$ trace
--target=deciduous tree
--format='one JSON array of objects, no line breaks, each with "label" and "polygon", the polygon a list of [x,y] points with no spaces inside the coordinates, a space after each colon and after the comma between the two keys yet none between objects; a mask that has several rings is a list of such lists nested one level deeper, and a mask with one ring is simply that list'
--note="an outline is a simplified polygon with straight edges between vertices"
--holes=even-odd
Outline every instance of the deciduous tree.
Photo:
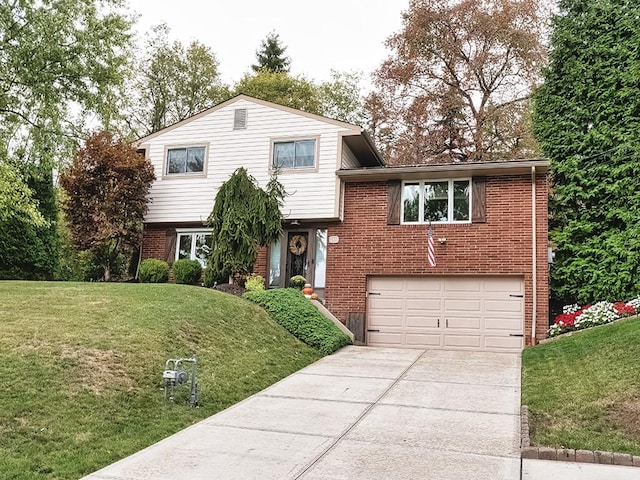
[{"label": "deciduous tree", "polygon": [[208,266],[214,271],[217,278],[238,274],[243,275],[251,273],[259,247],[268,245],[277,240],[282,231],[282,215],[280,210],[285,194],[284,189],[275,176],[270,180],[265,189],[260,188],[255,179],[243,168],[239,168],[232,175],[218,190],[213,209],[208,219],[208,224],[212,229],[212,243]]},{"label": "deciduous tree", "polygon": [[186,48],[180,41],[169,42],[169,28],[163,24],[153,28],[134,89],[138,97],[132,109],[131,126],[138,136],[146,135],[189,117],[228,98],[230,94],[228,88],[221,82],[218,69],[219,63],[213,51],[207,46],[197,41],[192,41]]},{"label": "deciduous tree", "polygon": [[584,303],[602,300],[625,300],[640,294],[640,143],[640,59],[638,52],[640,41],[640,17],[637,3],[624,0],[562,0],[559,4],[559,13],[554,17],[549,68],[544,72],[544,84],[536,91],[534,123],[536,135],[546,156],[551,159],[553,184],[550,202],[550,236],[555,246],[555,259],[551,272],[552,296],[558,301]]},{"label": "deciduous tree", "polygon": [[119,10],[120,0],[72,0],[38,1],[1,1],[0,4],[0,149],[4,155],[19,171],[21,176],[30,189],[40,212],[46,223],[39,226],[13,218],[0,228],[0,249],[4,252],[3,267],[17,278],[49,278],[57,261],[57,238],[56,231],[57,205],[52,173],[61,159],[70,158],[89,118],[95,123],[108,124],[116,115],[117,106],[114,99],[123,97],[121,90],[128,72],[129,52],[131,41],[131,20]]},{"label": "deciduous tree", "polygon": [[367,113],[364,108],[364,100],[361,86],[362,74],[359,72],[343,72],[331,70],[331,80],[323,82],[319,85],[319,90],[321,101],[323,114],[328,117],[357,125],[364,126],[367,122]]},{"label": "deciduous tree", "polygon": [[403,13],[403,30],[387,39],[387,46],[394,52],[375,74],[377,90],[369,99],[374,134],[392,163],[422,163],[430,161],[479,161],[504,157],[519,157],[534,154],[535,146],[528,127],[529,117],[528,100],[545,58],[545,51],[542,43],[544,20],[542,0],[412,0],[408,10]]},{"label": "deciduous tree", "polygon": [[90,251],[98,263],[104,267],[104,280],[109,282],[111,271],[119,255],[131,253],[141,240],[144,216],[147,210],[148,192],[155,177],[152,164],[127,143],[115,140],[109,132],[102,132],[88,138],[83,148],[79,150],[69,168],[61,174],[60,181],[68,196],[64,207],[74,243],[78,249]]},{"label": "deciduous tree", "polygon": [[303,77],[294,77],[285,72],[272,72],[268,70],[261,70],[254,75],[247,74],[235,85],[234,90],[235,94],[244,94],[308,112],[323,115],[324,109],[321,96],[317,85]]}]

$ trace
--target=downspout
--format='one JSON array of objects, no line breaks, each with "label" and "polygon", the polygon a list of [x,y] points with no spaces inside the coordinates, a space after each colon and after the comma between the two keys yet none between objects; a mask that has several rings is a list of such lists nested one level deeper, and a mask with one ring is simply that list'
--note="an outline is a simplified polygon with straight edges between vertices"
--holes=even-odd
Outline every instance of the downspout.
[{"label": "downspout", "polygon": [[143,236],[140,243],[139,257],[134,278],[137,280],[139,279],[139,273],[140,267],[142,260],[143,247],[144,233],[144,224],[143,227]]},{"label": "downspout", "polygon": [[533,290],[532,295],[532,322],[531,345],[536,345],[536,331],[537,309],[537,227],[536,204],[536,169],[534,165],[531,168],[532,196],[532,286]]}]

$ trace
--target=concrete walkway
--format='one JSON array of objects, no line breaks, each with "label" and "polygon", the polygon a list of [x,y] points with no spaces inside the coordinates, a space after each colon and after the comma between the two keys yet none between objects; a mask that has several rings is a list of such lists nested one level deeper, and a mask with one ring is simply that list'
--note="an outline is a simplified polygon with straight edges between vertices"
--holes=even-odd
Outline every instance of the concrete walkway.
[{"label": "concrete walkway", "polygon": [[524,459],[522,467],[522,480],[547,480],[551,479],[556,480],[640,480],[640,468],[608,465],[553,461],[537,460]]},{"label": "concrete walkway", "polygon": [[361,479],[516,480],[520,478],[519,439],[520,359],[518,354],[481,353],[348,347],[323,359],[236,405],[142,451],[86,477],[93,480],[236,479],[306,479],[357,480]]}]

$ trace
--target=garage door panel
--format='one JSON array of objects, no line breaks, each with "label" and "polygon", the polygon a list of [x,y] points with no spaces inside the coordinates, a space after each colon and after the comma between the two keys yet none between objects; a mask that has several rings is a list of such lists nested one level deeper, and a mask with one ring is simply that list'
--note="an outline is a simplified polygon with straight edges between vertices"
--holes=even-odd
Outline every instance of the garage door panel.
[{"label": "garage door panel", "polygon": [[406,298],[405,310],[408,312],[418,311],[421,312],[440,312],[442,308],[442,303],[440,299],[436,299],[420,298],[416,299],[412,298]]},{"label": "garage door panel", "polygon": [[455,277],[446,279],[445,278],[444,287],[445,293],[458,292],[464,292],[466,295],[473,292],[478,292],[478,293],[482,291],[482,280],[471,278]]},{"label": "garage door panel", "polygon": [[522,303],[524,303],[520,301],[506,300],[497,300],[486,299],[484,303],[485,305],[485,312],[513,313],[518,315],[522,313]]},{"label": "garage door panel", "polygon": [[485,344],[484,345],[485,349],[500,350],[512,351],[517,350],[521,350],[524,346],[524,337],[504,336],[497,336],[485,335],[484,340]]},{"label": "garage door panel", "polygon": [[368,333],[368,344],[373,345],[407,347],[463,349],[468,350],[518,351],[523,348],[524,298],[524,283],[521,277],[478,276],[449,276],[371,277],[369,281],[369,294],[367,307],[368,315],[368,328],[381,331]]},{"label": "garage door panel", "polygon": [[493,318],[485,318],[484,323],[484,330],[487,331],[497,330],[502,331],[507,331],[511,333],[522,333],[522,323],[521,319]]},{"label": "garage door panel", "polygon": [[459,329],[476,330],[480,330],[481,326],[481,319],[477,316],[470,316],[466,317],[460,316],[453,317],[449,316],[445,321],[445,329]]},{"label": "garage door panel", "polygon": [[406,346],[421,347],[442,347],[442,335],[438,333],[430,334],[425,334],[411,333],[407,332],[405,338],[406,342]]},{"label": "garage door panel", "polygon": [[444,302],[444,306],[445,312],[449,313],[462,312],[479,312],[481,309],[481,305],[482,303],[480,299],[474,300],[468,300],[457,298],[458,299],[445,298]]},{"label": "garage door panel", "polygon": [[369,303],[370,307],[375,311],[382,310],[391,311],[395,310],[399,311],[403,309],[403,304],[404,300],[401,298],[390,298],[379,296],[369,296]]},{"label": "garage door panel", "polygon": [[368,337],[367,341],[368,345],[373,346],[393,346],[398,347],[403,346],[404,342],[403,340],[404,334],[400,332],[368,332]]},{"label": "garage door panel", "polygon": [[519,291],[522,290],[523,286],[522,279],[517,277],[491,277],[490,282],[484,282],[484,290],[488,292],[491,291],[515,290]]},{"label": "garage door panel", "polygon": [[442,291],[443,283],[441,278],[426,279],[422,277],[418,277],[416,278],[407,278],[404,283],[405,283],[405,291],[410,294],[411,293],[422,295],[426,292],[438,292]]},{"label": "garage door panel", "polygon": [[455,335],[446,334],[444,337],[444,347],[460,348],[479,349],[482,345],[482,340],[480,335]]},{"label": "garage door panel", "polygon": [[374,291],[376,292],[382,290],[389,293],[394,292],[403,292],[403,285],[401,282],[397,282],[395,278],[383,277],[372,277],[369,281],[369,291]]},{"label": "garage door panel", "polygon": [[405,325],[408,328],[428,328],[439,329],[439,323],[440,325],[439,317],[425,315],[417,316],[411,316],[407,315]]},{"label": "garage door panel", "polygon": [[386,313],[382,312],[374,316],[370,317],[369,326],[375,328],[379,327],[394,328],[402,328],[404,319],[403,315],[399,315],[397,311]]}]

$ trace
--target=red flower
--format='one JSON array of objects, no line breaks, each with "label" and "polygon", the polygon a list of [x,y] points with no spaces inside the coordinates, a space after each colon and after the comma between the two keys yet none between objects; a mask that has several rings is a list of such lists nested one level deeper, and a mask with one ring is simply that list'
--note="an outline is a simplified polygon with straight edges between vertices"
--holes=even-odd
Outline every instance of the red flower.
[{"label": "red flower", "polygon": [[561,327],[574,326],[576,317],[582,312],[580,311],[573,313],[563,313],[559,315],[555,319],[555,324]]},{"label": "red flower", "polygon": [[616,302],[613,307],[616,312],[617,313],[622,316],[627,316],[635,314],[635,310],[633,306],[629,305],[627,305],[623,302]]}]

